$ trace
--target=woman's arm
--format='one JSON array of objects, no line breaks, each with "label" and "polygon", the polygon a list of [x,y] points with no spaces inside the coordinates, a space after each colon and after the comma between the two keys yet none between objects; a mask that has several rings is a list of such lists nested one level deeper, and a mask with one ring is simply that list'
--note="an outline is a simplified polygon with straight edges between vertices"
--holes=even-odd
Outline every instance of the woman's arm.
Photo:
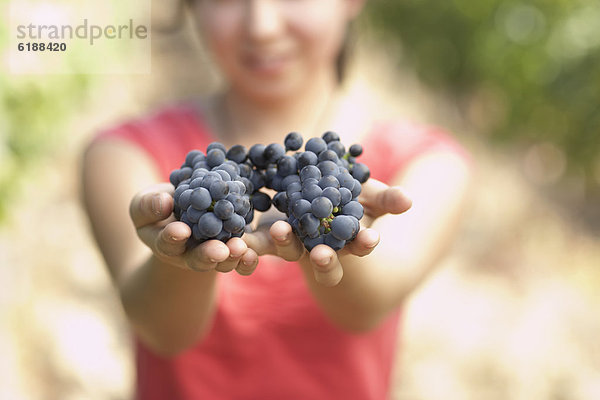
[{"label": "woman's arm", "polygon": [[[401,303],[433,269],[449,246],[458,229],[460,216],[465,205],[470,177],[469,167],[464,159],[454,153],[439,151],[424,155],[413,161],[407,170],[392,183],[403,188],[389,187],[381,182],[369,181],[363,186],[363,192],[359,198],[365,209],[364,225],[373,229],[363,229],[351,244],[337,253],[327,246],[319,245],[307,254],[294,236],[288,223],[276,222],[270,229],[272,247],[257,247],[258,252],[287,253],[288,259],[299,258],[309,286],[319,304],[334,322],[348,330],[362,331],[371,329]],[[261,242],[246,239],[250,246],[260,246]],[[413,203],[409,211],[410,201],[401,193],[407,193]]]},{"label": "woman's arm", "polygon": [[91,224],[93,232],[121,298],[127,316],[140,339],[159,354],[173,355],[195,344],[208,329],[215,309],[216,271],[230,271],[234,269],[243,274],[250,274],[256,266],[257,256],[241,239],[231,240],[226,245],[217,241],[206,242],[194,249],[186,250],[185,243],[191,234],[188,226],[173,219],[172,185],[155,183],[160,181],[154,165],[145,153],[129,143],[119,140],[105,140],[92,144],[84,155],[82,180],[83,199]]}]

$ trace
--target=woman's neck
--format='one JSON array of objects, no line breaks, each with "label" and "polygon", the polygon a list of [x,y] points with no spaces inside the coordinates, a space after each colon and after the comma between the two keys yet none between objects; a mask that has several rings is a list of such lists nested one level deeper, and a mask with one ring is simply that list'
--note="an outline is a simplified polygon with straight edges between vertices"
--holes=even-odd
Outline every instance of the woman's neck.
[{"label": "woman's neck", "polygon": [[284,136],[291,131],[297,131],[307,138],[313,136],[320,135],[322,130],[326,129],[328,121],[333,113],[336,94],[338,85],[334,77],[324,76],[314,76],[311,83],[292,96],[272,102],[258,101],[233,90],[227,90],[215,104],[219,139],[228,144],[240,143],[248,146],[257,143],[263,143],[282,142]]}]

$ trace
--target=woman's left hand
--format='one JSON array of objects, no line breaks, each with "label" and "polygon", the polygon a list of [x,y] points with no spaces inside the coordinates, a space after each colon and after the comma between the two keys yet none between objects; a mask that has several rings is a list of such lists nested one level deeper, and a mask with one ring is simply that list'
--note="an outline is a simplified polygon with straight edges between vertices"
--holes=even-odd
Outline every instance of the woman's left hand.
[{"label": "woman's left hand", "polygon": [[369,228],[376,219],[386,214],[400,214],[408,210],[411,206],[411,201],[399,187],[391,187],[382,182],[370,178],[363,186],[359,199],[364,208],[364,216],[361,220],[361,230],[353,241],[337,252],[325,245],[318,245],[309,253],[293,232],[291,226],[285,221],[280,220],[270,224],[263,224],[254,232],[246,234],[242,237],[250,248],[254,249],[259,255],[269,254],[278,256],[288,261],[297,261],[310,264],[314,273],[315,280],[325,286],[335,286],[341,281],[343,274],[343,265],[349,257],[362,257],[371,253],[379,242],[379,232]]}]

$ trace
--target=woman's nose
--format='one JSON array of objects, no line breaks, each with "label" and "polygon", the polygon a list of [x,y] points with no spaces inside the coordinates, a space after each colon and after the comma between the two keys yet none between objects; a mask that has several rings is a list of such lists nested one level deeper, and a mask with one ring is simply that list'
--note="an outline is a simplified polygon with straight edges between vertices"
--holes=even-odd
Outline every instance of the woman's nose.
[{"label": "woman's nose", "polygon": [[280,0],[250,0],[247,2],[246,27],[248,34],[252,40],[259,41],[267,41],[281,32],[284,24],[280,7]]}]

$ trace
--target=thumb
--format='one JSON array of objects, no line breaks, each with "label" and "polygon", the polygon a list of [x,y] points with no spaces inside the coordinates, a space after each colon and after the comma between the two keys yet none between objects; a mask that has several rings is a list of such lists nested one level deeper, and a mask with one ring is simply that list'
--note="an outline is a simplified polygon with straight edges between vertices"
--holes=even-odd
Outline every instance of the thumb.
[{"label": "thumb", "polygon": [[167,183],[153,185],[136,194],[131,201],[129,210],[131,218],[136,228],[139,228],[165,219],[170,215],[173,210],[173,199],[172,195],[173,189],[172,185]]}]

